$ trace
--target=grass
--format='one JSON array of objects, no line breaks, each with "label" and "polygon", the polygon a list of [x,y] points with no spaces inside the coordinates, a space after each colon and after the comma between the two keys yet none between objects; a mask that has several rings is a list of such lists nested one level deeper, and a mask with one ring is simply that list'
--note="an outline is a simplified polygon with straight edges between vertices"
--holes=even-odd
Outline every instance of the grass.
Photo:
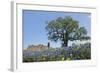
[{"label": "grass", "polygon": [[87,44],[82,44],[69,47],[68,46],[66,50],[66,46],[65,48],[50,48],[46,50],[40,51],[36,54],[35,55],[35,50],[32,55],[27,55],[23,54],[23,62],[37,62],[52,61],[65,61],[78,60],[82,60],[91,59],[91,44],[89,43],[85,43]]}]

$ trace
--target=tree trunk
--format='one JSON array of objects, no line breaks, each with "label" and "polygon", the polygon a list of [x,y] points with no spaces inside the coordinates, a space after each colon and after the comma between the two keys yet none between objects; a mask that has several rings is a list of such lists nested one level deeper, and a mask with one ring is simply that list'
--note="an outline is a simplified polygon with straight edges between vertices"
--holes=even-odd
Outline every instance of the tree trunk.
[{"label": "tree trunk", "polygon": [[63,40],[64,44],[64,47],[67,47],[68,45],[68,34],[66,30],[66,33],[64,35],[64,42]]},{"label": "tree trunk", "polygon": [[68,45],[68,39],[66,40],[64,40],[64,47],[67,47]]}]

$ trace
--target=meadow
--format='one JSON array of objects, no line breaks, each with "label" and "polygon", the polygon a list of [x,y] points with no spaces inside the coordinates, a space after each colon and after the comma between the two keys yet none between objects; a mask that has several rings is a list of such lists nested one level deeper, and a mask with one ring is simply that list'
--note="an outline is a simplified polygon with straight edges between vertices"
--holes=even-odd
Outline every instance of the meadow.
[{"label": "meadow", "polygon": [[74,44],[71,46],[66,47],[54,48],[50,48],[45,50],[37,51],[32,51],[26,50],[28,51],[23,51],[23,62],[43,62],[47,61],[45,62],[50,61],[65,61],[80,60],[87,60],[91,59],[91,43],[83,43],[85,44],[80,44],[78,45]]}]

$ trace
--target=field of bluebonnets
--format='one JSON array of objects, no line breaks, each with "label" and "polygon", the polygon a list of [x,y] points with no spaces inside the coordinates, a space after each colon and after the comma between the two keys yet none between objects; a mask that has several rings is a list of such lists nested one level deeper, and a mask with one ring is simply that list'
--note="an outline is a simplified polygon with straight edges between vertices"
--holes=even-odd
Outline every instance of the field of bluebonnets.
[{"label": "field of bluebonnets", "polygon": [[75,44],[71,46],[67,47],[59,48],[50,48],[45,50],[39,51],[23,51],[23,62],[36,62],[51,61],[63,61],[78,60],[86,60],[91,59],[91,43],[84,43],[86,44],[75,45]]}]

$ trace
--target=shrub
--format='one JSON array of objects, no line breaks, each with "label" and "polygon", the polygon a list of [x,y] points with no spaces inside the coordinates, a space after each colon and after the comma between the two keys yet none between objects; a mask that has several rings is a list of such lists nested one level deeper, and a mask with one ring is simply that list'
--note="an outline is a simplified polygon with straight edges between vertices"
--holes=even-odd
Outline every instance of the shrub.
[{"label": "shrub", "polygon": [[25,55],[28,53],[23,53],[23,62],[35,62],[50,61],[63,61],[67,60],[65,61],[74,60],[80,60],[91,59],[91,44],[90,43],[86,43],[84,44],[76,45],[68,47],[63,48],[65,47],[61,48],[49,48],[49,49],[36,52],[37,51],[31,53],[33,54],[29,55]]}]

